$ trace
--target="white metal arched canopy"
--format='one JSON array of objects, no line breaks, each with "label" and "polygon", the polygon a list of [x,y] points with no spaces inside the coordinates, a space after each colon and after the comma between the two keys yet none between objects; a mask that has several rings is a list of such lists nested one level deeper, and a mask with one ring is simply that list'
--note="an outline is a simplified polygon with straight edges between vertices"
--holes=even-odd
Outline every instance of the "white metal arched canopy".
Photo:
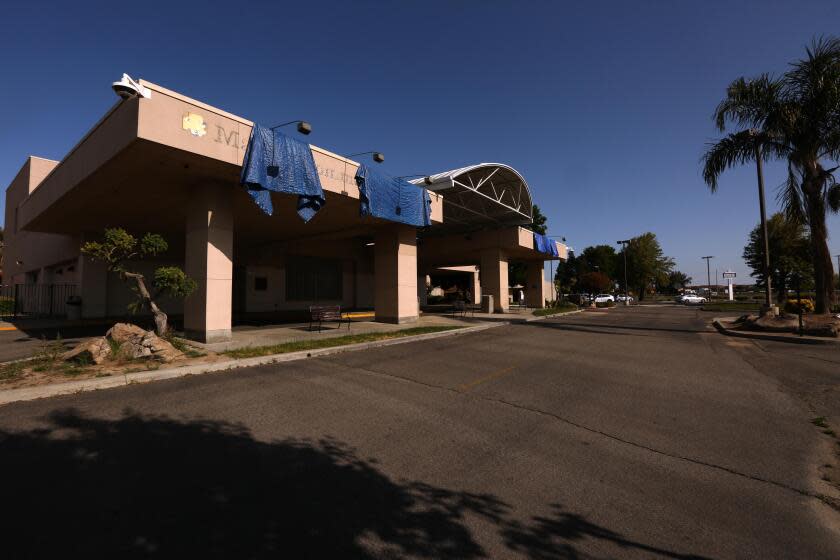
[{"label": "white metal arched canopy", "polygon": [[487,226],[523,225],[532,223],[532,200],[530,190],[526,182],[519,172],[507,165],[499,163],[480,163],[410,181],[443,195],[443,225],[447,228],[467,228]]}]

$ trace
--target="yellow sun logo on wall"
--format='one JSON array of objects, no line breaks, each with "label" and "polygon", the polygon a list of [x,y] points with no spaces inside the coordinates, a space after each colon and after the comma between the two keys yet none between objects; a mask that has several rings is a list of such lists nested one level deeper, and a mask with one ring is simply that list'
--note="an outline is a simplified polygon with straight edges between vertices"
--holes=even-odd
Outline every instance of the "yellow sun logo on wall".
[{"label": "yellow sun logo on wall", "polygon": [[201,137],[206,134],[206,125],[202,116],[192,113],[188,113],[183,116],[182,123],[182,128],[190,132],[194,136]]}]

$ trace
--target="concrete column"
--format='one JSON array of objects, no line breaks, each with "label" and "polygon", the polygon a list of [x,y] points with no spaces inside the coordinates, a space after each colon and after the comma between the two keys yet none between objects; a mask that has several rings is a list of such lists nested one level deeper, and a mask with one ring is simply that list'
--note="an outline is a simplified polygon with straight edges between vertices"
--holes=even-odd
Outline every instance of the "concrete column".
[{"label": "concrete column", "polygon": [[544,261],[529,261],[526,266],[526,283],[525,296],[527,306],[533,308],[544,308],[546,299],[544,273]]},{"label": "concrete column", "polygon": [[509,309],[508,268],[508,260],[506,255],[499,249],[482,250],[481,257],[480,273],[481,295],[493,295],[495,313],[506,313]]},{"label": "concrete column", "polygon": [[472,274],[470,290],[472,294],[473,300],[472,302],[467,302],[478,306],[481,302],[481,291],[479,271],[476,269]]},{"label": "concrete column", "polygon": [[376,321],[392,323],[408,323],[417,321],[419,317],[416,231],[415,227],[399,224],[380,227],[375,236],[374,289],[374,304]]},{"label": "concrete column", "polygon": [[76,294],[82,298],[81,318],[101,318],[107,315],[107,268],[104,263],[92,260],[84,255],[80,255],[76,266],[77,282],[78,289]]},{"label": "concrete column", "polygon": [[185,272],[197,282],[198,286],[195,292],[184,301],[184,329],[187,337],[203,342],[214,342],[231,340],[232,284],[233,271],[232,260],[233,242],[232,187],[210,185],[197,188],[187,210]]}]

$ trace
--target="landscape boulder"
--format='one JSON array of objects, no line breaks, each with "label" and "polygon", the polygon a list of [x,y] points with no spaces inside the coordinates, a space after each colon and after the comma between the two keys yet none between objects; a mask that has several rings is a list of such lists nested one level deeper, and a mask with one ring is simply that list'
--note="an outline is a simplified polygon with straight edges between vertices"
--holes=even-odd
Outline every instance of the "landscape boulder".
[{"label": "landscape boulder", "polygon": [[100,364],[111,355],[111,349],[110,345],[104,337],[99,337],[92,339],[88,339],[80,343],[72,349],[62,355],[61,358],[64,361],[71,361],[75,362]]},{"label": "landscape boulder", "polygon": [[107,338],[119,344],[119,352],[128,359],[153,359],[164,362],[169,362],[181,358],[185,355],[167,341],[159,337],[152,331],[147,331],[135,325],[124,323],[117,323],[105,334]]},{"label": "landscape boulder", "polygon": [[138,326],[126,323],[117,323],[107,332],[105,337],[100,337],[84,340],[72,349],[62,355],[61,360],[66,361],[83,362],[100,364],[112,355],[112,343],[119,347],[119,354],[128,359],[152,359],[163,362],[170,362],[184,357],[183,353],[178,350],[169,342],[159,337],[152,331],[147,331]]}]

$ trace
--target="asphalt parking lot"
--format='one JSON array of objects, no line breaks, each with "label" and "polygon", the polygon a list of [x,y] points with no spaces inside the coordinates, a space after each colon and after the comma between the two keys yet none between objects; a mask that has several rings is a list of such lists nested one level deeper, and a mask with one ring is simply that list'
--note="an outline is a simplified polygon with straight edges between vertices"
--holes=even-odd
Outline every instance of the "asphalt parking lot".
[{"label": "asphalt parking lot", "polygon": [[580,558],[840,558],[839,512],[828,505],[831,489],[821,478],[836,458],[836,443],[809,422],[816,415],[840,422],[840,349],[732,340],[709,329],[709,315],[695,309],[666,306],[597,311],[470,334],[302,361],[0,406],[0,500],[16,514],[4,524],[4,548],[33,557],[70,556],[257,558],[269,557]]}]

